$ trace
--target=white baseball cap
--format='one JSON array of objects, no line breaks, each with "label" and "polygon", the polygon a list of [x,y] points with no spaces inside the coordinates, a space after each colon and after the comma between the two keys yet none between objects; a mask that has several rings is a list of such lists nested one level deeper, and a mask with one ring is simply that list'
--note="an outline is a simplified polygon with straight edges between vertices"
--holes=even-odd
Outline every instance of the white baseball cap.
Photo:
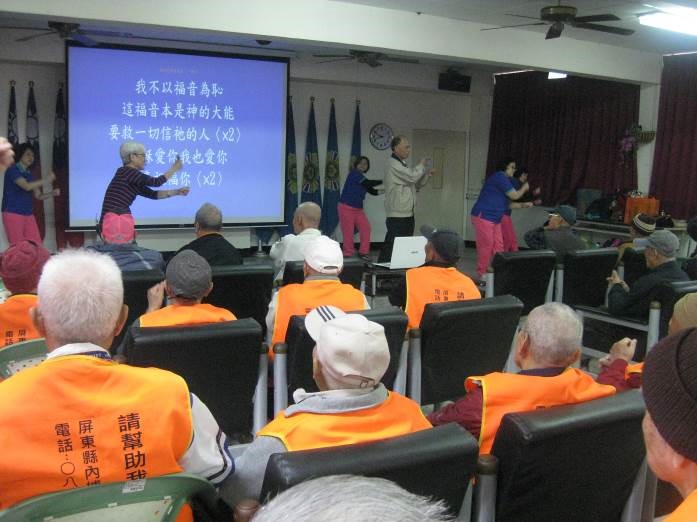
[{"label": "white baseball cap", "polygon": [[390,354],[383,326],[369,320],[361,314],[347,314],[334,306],[320,306],[307,313],[304,323],[309,334],[316,343],[316,353],[326,377],[341,387],[364,388],[375,386],[383,376],[387,369],[390,361]]},{"label": "white baseball cap", "polygon": [[337,275],[343,267],[343,255],[339,243],[326,236],[319,236],[319,237],[307,243],[304,249],[304,261],[313,269],[323,274],[333,275]]}]

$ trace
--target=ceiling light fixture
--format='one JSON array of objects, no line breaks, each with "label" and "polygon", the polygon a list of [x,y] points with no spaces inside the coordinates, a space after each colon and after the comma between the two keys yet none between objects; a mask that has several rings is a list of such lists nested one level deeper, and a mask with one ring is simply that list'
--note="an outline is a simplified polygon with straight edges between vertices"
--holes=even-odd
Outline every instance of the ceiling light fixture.
[{"label": "ceiling light fixture", "polygon": [[549,80],[556,79],[562,79],[567,77],[567,73],[555,72],[551,71],[549,72],[548,73],[548,78]]},{"label": "ceiling light fixture", "polygon": [[643,25],[686,34],[697,36],[697,9],[676,6],[656,8],[656,12],[645,14],[638,17],[640,24]]}]

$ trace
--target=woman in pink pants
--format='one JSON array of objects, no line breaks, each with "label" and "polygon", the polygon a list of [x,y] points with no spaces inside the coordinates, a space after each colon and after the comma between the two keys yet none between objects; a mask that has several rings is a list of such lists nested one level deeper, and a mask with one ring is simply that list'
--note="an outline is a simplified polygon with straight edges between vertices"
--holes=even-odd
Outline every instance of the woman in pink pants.
[{"label": "woman in pink pants", "polygon": [[492,258],[496,253],[504,250],[503,237],[501,223],[502,219],[511,202],[520,199],[530,188],[526,181],[516,190],[511,182],[517,164],[511,157],[502,160],[498,165],[498,169],[486,179],[478,199],[471,212],[471,219],[475,229],[477,254],[477,272],[480,278],[485,274]]},{"label": "woman in pink pants", "polygon": [[359,257],[370,262],[369,252],[370,248],[371,226],[363,208],[366,193],[377,195],[376,185],[382,184],[382,180],[371,180],[364,177],[371,167],[368,157],[362,156],[357,159],[354,167],[349,173],[344,185],[337,208],[343,239],[342,249],[344,256],[351,256],[355,255],[354,240],[354,229],[358,229],[360,238]]}]

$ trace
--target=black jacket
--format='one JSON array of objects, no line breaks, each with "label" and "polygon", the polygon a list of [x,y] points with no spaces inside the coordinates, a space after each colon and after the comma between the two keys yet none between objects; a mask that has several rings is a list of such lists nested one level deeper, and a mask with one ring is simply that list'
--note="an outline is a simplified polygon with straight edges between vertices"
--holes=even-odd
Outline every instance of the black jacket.
[{"label": "black jacket", "polygon": [[239,265],[243,263],[241,255],[238,250],[221,235],[216,233],[214,234],[207,234],[200,237],[179,249],[176,253],[189,249],[194,251],[207,260],[211,266],[220,266]]}]

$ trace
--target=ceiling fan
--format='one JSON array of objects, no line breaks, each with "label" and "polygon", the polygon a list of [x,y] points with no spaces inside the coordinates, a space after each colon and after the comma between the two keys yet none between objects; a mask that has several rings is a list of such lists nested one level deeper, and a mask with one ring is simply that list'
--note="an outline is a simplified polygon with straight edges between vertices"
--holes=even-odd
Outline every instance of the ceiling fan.
[{"label": "ceiling fan", "polygon": [[80,24],[54,21],[48,21],[47,28],[43,28],[20,26],[1,26],[0,29],[16,29],[36,31],[40,31],[39,33],[15,39],[16,42],[23,42],[46,36],[53,34],[57,34],[60,38],[74,40],[91,47],[99,44],[89,36],[121,37],[126,38],[133,37],[132,33],[96,30],[84,30],[80,28]]},{"label": "ceiling fan", "polygon": [[[559,3],[556,5],[543,7],[540,13],[539,22],[504,26],[483,29],[481,31],[508,28],[551,24],[547,33],[545,39],[550,39],[559,38],[566,24],[581,29],[593,30],[617,35],[628,36],[634,33],[633,30],[617,27],[598,24],[597,22],[605,22],[620,21],[620,18],[613,14],[604,14],[584,16],[576,16],[577,12],[576,7],[563,5]],[[509,16],[538,20],[538,18],[512,14]]]},{"label": "ceiling fan", "polygon": [[382,62],[410,63],[415,64],[419,61],[414,59],[387,55],[379,52],[352,50],[348,50],[349,55],[343,54],[314,54],[314,58],[327,58],[329,59],[317,63],[326,63],[353,60],[355,60],[359,63],[367,64],[371,67],[378,67],[383,65]]}]

